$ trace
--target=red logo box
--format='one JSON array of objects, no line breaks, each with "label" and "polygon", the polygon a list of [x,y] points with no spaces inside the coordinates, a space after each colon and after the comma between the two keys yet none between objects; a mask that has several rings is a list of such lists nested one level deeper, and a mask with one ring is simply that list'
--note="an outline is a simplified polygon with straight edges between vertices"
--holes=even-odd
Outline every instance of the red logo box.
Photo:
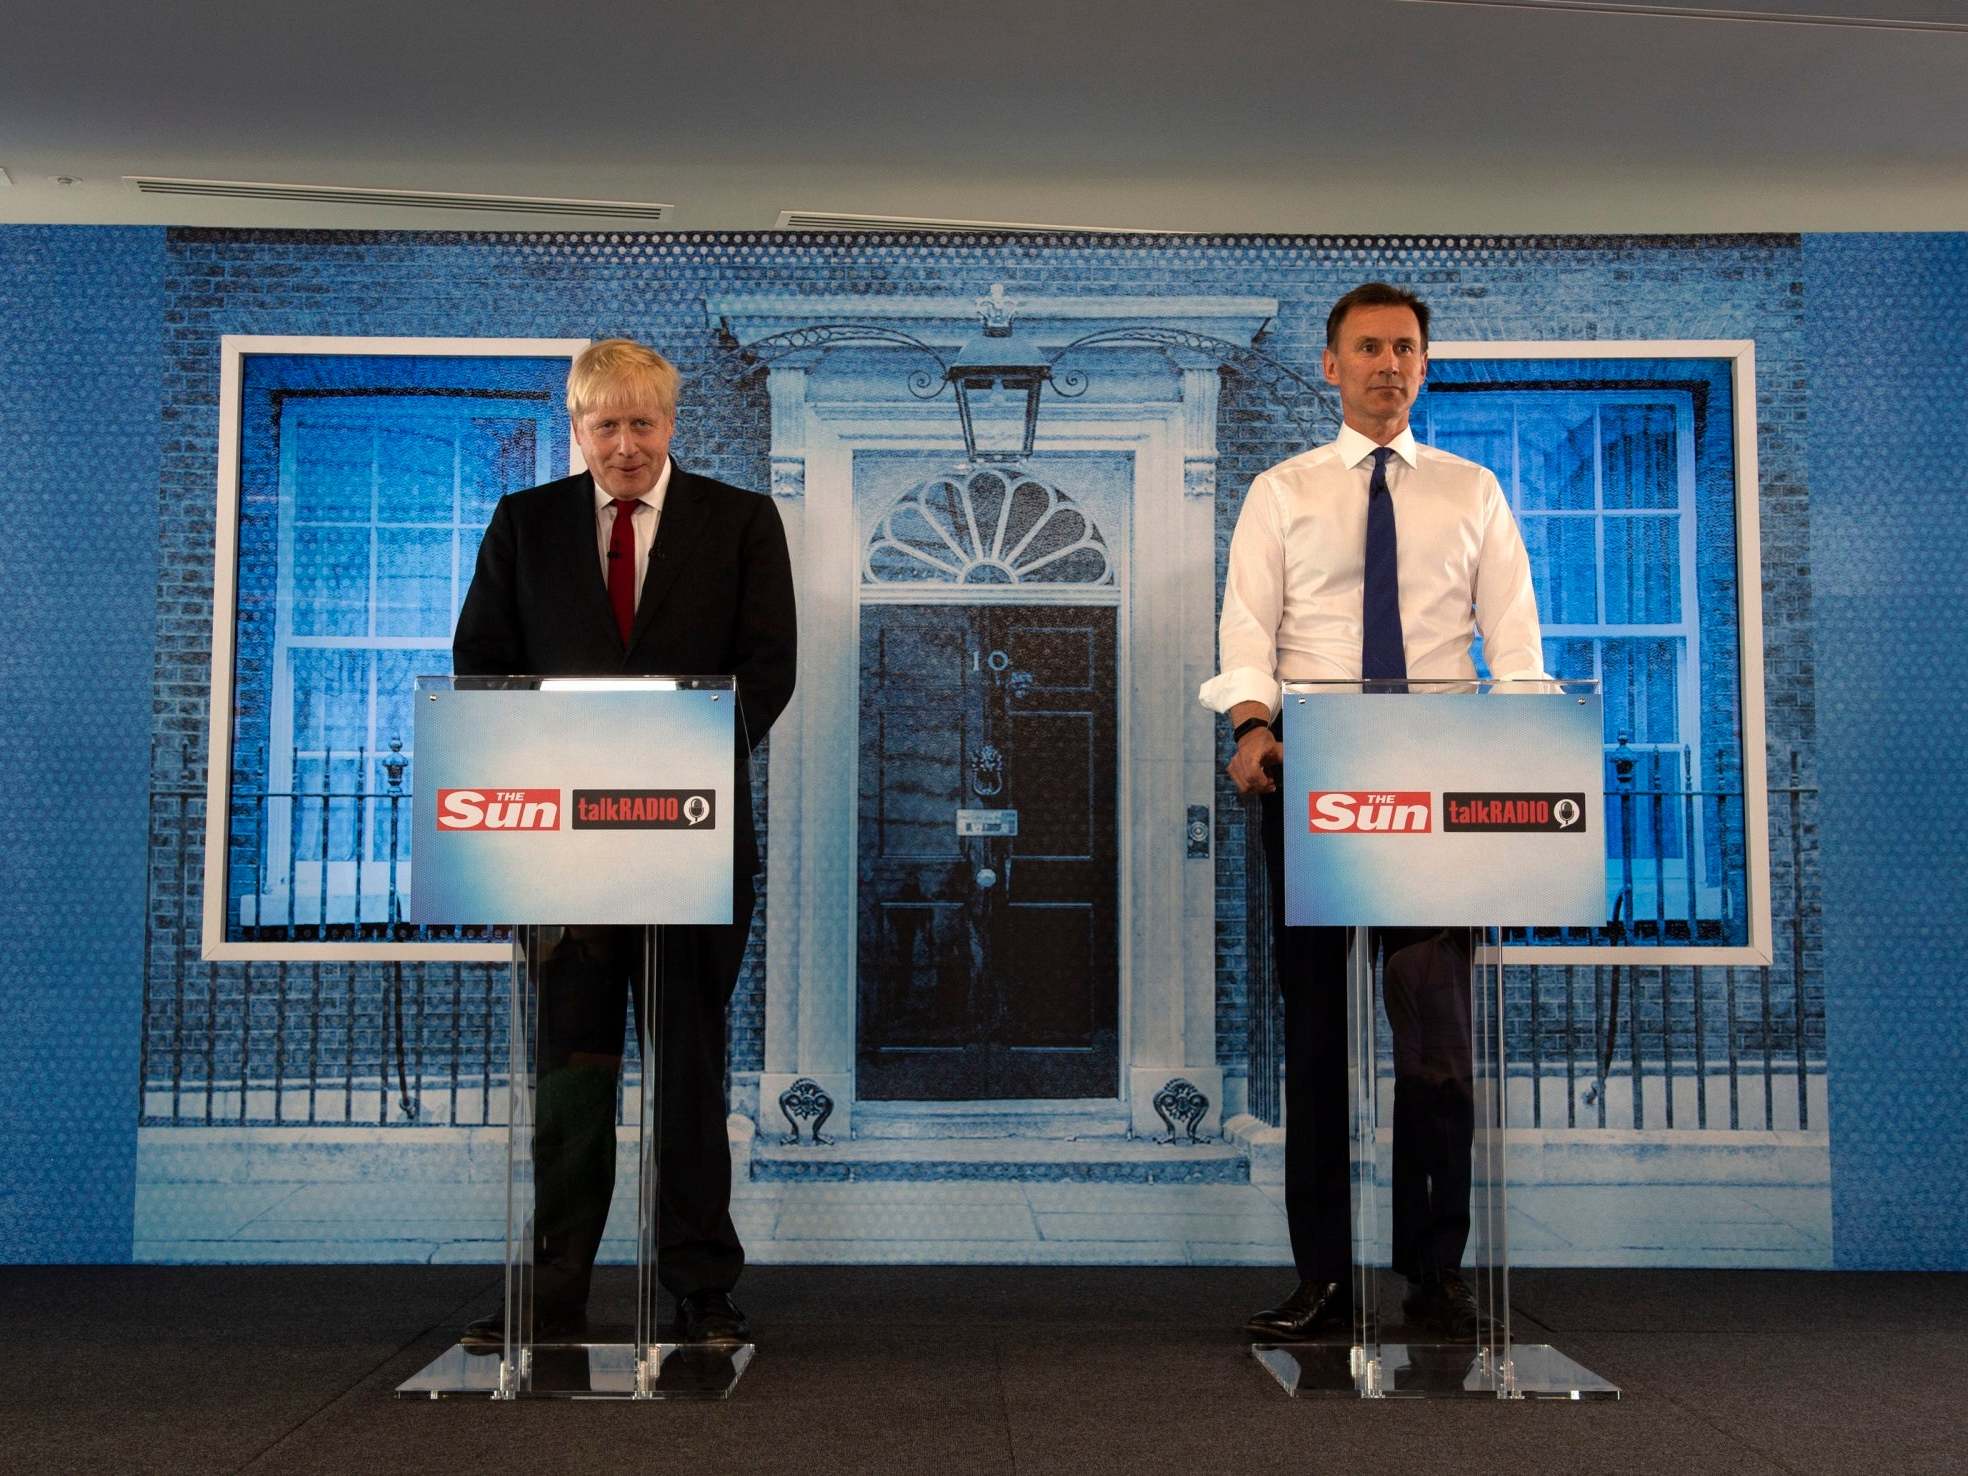
[{"label": "red logo box", "polygon": [[502,830],[545,831],[560,830],[562,814],[561,792],[557,789],[487,789],[455,788],[438,790],[436,819],[438,828],[450,831]]},{"label": "red logo box", "polygon": [[1407,834],[1430,833],[1433,828],[1433,797],[1430,791],[1312,791],[1308,796],[1308,828],[1314,834],[1364,833]]}]

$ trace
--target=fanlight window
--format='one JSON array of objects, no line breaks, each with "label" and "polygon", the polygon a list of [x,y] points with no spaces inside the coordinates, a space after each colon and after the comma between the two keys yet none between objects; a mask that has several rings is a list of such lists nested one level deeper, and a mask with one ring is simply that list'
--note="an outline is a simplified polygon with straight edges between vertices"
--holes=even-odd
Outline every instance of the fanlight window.
[{"label": "fanlight window", "polygon": [[1106,541],[1085,510],[1060,488],[1015,469],[983,467],[957,470],[926,480],[904,494],[882,517],[867,548],[863,582],[898,584],[993,585],[1042,584],[1112,585],[1115,571]]}]

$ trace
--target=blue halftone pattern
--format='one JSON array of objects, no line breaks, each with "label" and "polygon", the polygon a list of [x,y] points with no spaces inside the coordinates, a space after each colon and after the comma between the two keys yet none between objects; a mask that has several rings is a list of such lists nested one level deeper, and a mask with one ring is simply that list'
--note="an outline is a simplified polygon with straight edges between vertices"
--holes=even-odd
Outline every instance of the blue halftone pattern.
[{"label": "blue halftone pattern", "polygon": [[1805,244],[1811,378],[1812,567],[1817,596],[1828,1035],[1837,1068],[1830,1081],[1835,1254],[1842,1267],[1968,1267],[1968,1101],[1959,1088],[1968,1071],[1968,944],[1961,930],[1968,894],[1958,862],[1968,824],[1968,797],[1956,778],[1968,708],[1968,649],[1959,630],[1968,601],[1968,235],[1814,235]]},{"label": "blue halftone pattern", "polygon": [[0,329],[0,484],[6,487],[6,536],[0,543],[5,639],[0,648],[0,690],[6,691],[7,753],[0,780],[0,850],[9,858],[0,914],[8,961],[0,991],[0,1262],[117,1262],[129,1259],[135,1176],[135,1093],[142,1001],[151,658],[156,599],[164,233],[154,230],[23,227],[0,231],[0,281],[8,284]]},{"label": "blue halftone pattern", "polygon": [[[1481,339],[1752,338],[1758,345],[1765,635],[1773,774],[1795,754],[1815,782],[1812,545],[1806,471],[1804,265],[1798,237],[1544,239],[873,242],[851,238],[475,236],[219,231],[0,231],[0,264],[23,305],[0,331],[0,424],[20,508],[6,563],[20,646],[5,669],[30,731],[6,838],[49,872],[21,897],[25,964],[2,993],[10,1020],[0,1070],[0,1257],[122,1260],[128,1251],[136,1006],[142,983],[145,734],[151,787],[202,804],[220,333],[559,336],[631,332],[669,348],[690,377],[678,453],[693,469],[756,488],[770,483],[768,407],[762,381],[719,382],[723,343],[704,306],[726,294],[970,296],[1001,279],[1014,296],[1263,294],[1281,304],[1263,347],[1288,363],[1316,366],[1327,304],[1366,276],[1411,283],[1436,303],[1438,335]],[[478,1024],[499,1019],[499,1001],[444,971],[410,970],[404,1026],[394,1025],[376,969],[331,971],[326,1001],[223,965],[209,1010],[201,964],[186,1032],[224,1020],[218,1047],[296,1070],[312,1051],[308,1020],[322,1017],[321,1057],[380,1065],[407,1031],[414,1070],[457,1053],[447,1022],[464,1021],[469,1061]],[[1250,476],[1299,447],[1299,428],[1245,380],[1229,377],[1219,422],[1217,560]],[[1226,1067],[1240,1061],[1246,1008],[1241,826],[1220,792],[1214,865],[1218,874],[1217,1054]],[[71,571],[111,544],[126,567],[93,605],[132,647],[91,651],[99,698],[84,729],[56,679],[75,658],[82,603]],[[333,1212],[355,1208],[401,1226],[405,1186],[318,1182],[287,1213],[295,1243],[326,1257],[369,1243],[309,1241]],[[170,958],[196,926],[197,850],[152,843],[154,958]],[[130,482],[136,501],[99,528],[73,511],[85,428],[119,427],[116,492]],[[982,1236],[982,1215],[943,1185],[876,1218],[918,1257],[940,1225]],[[732,1016],[734,1094],[764,1065],[764,973],[757,941]],[[1080,1201],[1060,1204],[1035,1192],[1000,1225],[1081,1216],[1090,1259],[1141,1256],[1142,1243]],[[1899,1019],[1901,966],[1889,953],[1865,984],[1848,1050]],[[1879,1148],[1936,1141],[1933,1111],[1908,1083],[1864,1141]],[[810,1214],[777,1225],[790,1257],[823,1258],[838,1217]],[[1809,977],[1817,979],[1815,837],[1792,878],[1805,898]],[[386,1072],[347,1111],[348,1119],[397,1120]],[[56,808],[78,785],[109,798],[84,822]],[[1832,624],[1823,648],[1834,656],[1878,641]],[[1852,352],[1850,333],[1810,339],[1821,360]],[[1865,594],[1864,630],[1890,629],[1890,613]],[[1863,1090],[1885,1069],[1839,1055]],[[1906,1035],[1894,1061],[1932,1066]],[[1856,1198],[1852,1213],[1884,1220],[1893,1208]],[[1928,960],[1950,915],[1931,910]],[[171,1036],[161,1026],[150,1042],[152,1074]],[[1819,422],[1847,415],[1837,396],[1819,403]],[[1927,585],[1928,629],[1945,607]],[[1928,1069],[1922,1091],[1953,1090]]]},{"label": "blue halftone pattern", "polygon": [[[1021,301],[1060,295],[1265,295],[1280,306],[1261,343],[1267,354],[1316,374],[1330,302],[1365,278],[1408,283],[1434,303],[1437,336],[1476,339],[1755,339],[1758,349],[1765,574],[1764,639],[1770,669],[1808,672],[1810,599],[1806,556],[1801,269],[1798,237],[1505,237],[874,239],[853,236],[377,233],[175,229],[168,238],[173,311],[181,315],[166,368],[165,401],[184,417],[186,456],[166,463],[164,503],[211,495],[219,333],[564,337],[628,333],[664,347],[686,374],[676,449],[691,469],[755,489],[771,483],[769,413],[762,375],[732,386],[721,378],[724,342],[704,308],[730,294],[866,297],[874,312],[888,299],[941,294],[967,300],[997,281]],[[1306,432],[1248,380],[1227,380],[1218,430],[1216,577],[1244,490],[1257,472],[1302,448]],[[1220,782],[1217,797],[1218,1055],[1241,1058],[1246,1012],[1242,828],[1233,799]],[[160,608],[159,729],[202,734],[207,674],[189,638],[190,612]],[[1770,682],[1768,726],[1777,765],[1796,752],[1811,775],[1811,693],[1809,682]],[[734,999],[732,1070],[746,1074],[764,1065],[763,955],[756,947]],[[186,586],[210,587],[210,536],[166,527],[164,563]],[[202,757],[160,746],[158,782],[202,785]],[[1815,950],[1815,876],[1802,881]]]}]

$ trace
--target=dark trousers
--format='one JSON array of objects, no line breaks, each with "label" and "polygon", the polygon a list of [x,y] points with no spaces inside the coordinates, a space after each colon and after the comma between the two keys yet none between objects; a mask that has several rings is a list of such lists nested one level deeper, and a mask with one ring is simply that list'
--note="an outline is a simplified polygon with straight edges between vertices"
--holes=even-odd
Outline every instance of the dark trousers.
[{"label": "dark trousers", "polygon": [[1389,941],[1382,975],[1385,1004],[1393,1035],[1396,1068],[1393,1110],[1393,1266],[1413,1279],[1459,1266],[1470,1232],[1471,1161],[1474,1121],[1469,929],[1455,927],[1398,945]]},{"label": "dark trousers", "polygon": [[[640,1031],[646,1007],[643,928],[582,926],[567,928],[538,966],[539,1008],[535,1141],[535,1307],[568,1311],[583,1308],[615,1190],[617,1087],[623,1054],[625,1017],[632,1009]],[[661,1003],[654,1054],[659,1058],[657,1279],[674,1297],[733,1288],[744,1265],[744,1251],[730,1215],[731,1169],[726,1122],[726,1013],[743,956],[754,899],[748,884],[734,894],[734,924],[662,929]],[[645,1067],[645,1083],[654,1088],[655,1070]]]},{"label": "dark trousers", "polygon": [[[1470,1160],[1474,1121],[1468,934],[1464,929],[1372,929],[1369,946],[1386,954],[1383,982],[1396,1059],[1393,1168],[1393,1260],[1395,1269],[1415,1279],[1460,1265],[1469,1230]],[[1285,926],[1282,799],[1275,793],[1263,796],[1261,807],[1277,970],[1285,1017],[1286,1212],[1297,1274],[1305,1281],[1345,1279],[1351,1268],[1350,1103],[1347,1085],[1347,966],[1351,928]]]}]

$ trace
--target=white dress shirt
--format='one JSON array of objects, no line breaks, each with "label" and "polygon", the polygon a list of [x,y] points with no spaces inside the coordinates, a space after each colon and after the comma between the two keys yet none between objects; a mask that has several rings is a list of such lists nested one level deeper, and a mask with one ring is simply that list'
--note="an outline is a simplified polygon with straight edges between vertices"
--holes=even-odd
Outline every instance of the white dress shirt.
[{"label": "white dress shirt", "polygon": [[[652,488],[638,500],[650,511],[634,514],[633,530],[635,542],[634,588],[637,605],[640,599],[671,473],[671,462],[666,458],[664,466]],[[608,581],[608,554],[612,539],[614,520],[618,514],[612,497],[596,481],[595,488],[598,553],[604,587]]]},{"label": "white dress shirt", "polygon": [[[1198,693],[1202,704],[1225,713],[1240,702],[1263,702],[1276,715],[1283,680],[1358,680],[1361,676],[1366,522],[1374,440],[1348,426],[1335,439],[1260,473],[1247,493],[1231,543],[1221,616],[1219,672]],[[1399,596],[1407,674],[1415,678],[1474,678],[1473,641],[1480,630],[1489,672],[1498,679],[1543,677],[1540,628],[1525,545],[1496,476],[1476,463],[1416,442],[1409,428],[1392,441],[1386,470],[1397,530]]]}]

